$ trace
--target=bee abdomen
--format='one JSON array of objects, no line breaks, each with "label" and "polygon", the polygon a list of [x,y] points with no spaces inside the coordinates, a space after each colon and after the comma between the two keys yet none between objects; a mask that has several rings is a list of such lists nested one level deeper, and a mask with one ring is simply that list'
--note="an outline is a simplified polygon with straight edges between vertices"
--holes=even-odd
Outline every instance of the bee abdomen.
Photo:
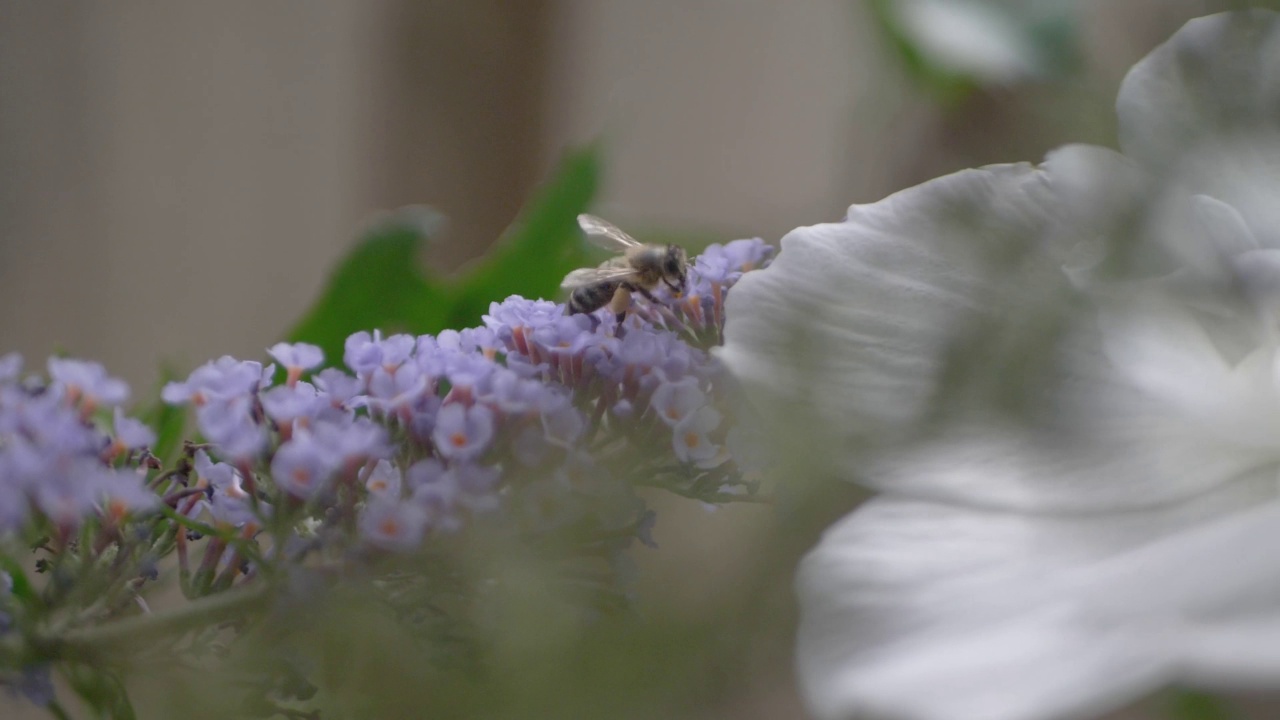
[{"label": "bee abdomen", "polygon": [[567,305],[570,314],[585,313],[590,313],[606,305],[612,298],[620,283],[615,281],[611,281],[580,287],[572,291],[569,297]]}]

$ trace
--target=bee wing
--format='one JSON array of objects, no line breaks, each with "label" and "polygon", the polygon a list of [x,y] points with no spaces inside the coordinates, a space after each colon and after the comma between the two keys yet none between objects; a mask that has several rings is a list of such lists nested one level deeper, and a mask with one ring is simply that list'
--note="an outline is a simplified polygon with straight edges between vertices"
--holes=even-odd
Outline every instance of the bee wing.
[{"label": "bee wing", "polygon": [[618,252],[641,245],[640,243],[624,231],[611,223],[598,217],[588,214],[580,214],[577,219],[579,225],[592,243],[605,249]]},{"label": "bee wing", "polygon": [[617,267],[603,266],[595,268],[584,268],[572,271],[564,279],[561,284],[562,289],[571,290],[601,282],[623,280],[634,276],[634,270],[628,267]]}]

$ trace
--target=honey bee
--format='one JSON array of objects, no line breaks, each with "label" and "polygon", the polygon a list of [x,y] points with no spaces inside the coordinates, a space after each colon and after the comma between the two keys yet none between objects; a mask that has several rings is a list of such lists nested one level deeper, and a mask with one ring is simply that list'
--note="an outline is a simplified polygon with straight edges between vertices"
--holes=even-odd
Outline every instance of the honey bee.
[{"label": "honey bee", "polygon": [[570,314],[592,312],[607,305],[621,323],[629,307],[632,293],[638,293],[651,302],[658,302],[651,292],[662,284],[678,295],[684,291],[687,278],[687,259],[685,249],[676,245],[659,246],[641,243],[608,221],[588,214],[580,214],[577,221],[589,240],[599,247],[621,253],[596,267],[574,270],[566,276],[561,285],[562,289],[570,291],[568,306]]}]

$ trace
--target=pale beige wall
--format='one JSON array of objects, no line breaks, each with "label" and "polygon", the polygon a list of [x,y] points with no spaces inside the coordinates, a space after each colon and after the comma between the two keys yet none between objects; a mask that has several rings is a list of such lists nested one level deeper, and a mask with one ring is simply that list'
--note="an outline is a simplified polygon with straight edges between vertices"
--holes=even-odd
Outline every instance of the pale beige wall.
[{"label": "pale beige wall", "polygon": [[256,357],[307,307],[331,267],[373,211],[414,202],[435,204],[451,215],[451,240],[434,258],[446,268],[483,249],[511,219],[535,178],[541,83],[542,2],[378,0],[235,0],[169,3],[0,0],[0,352],[17,348],[39,363],[54,349],[97,358],[136,384],[151,382],[158,357],[187,366],[224,353]]}]

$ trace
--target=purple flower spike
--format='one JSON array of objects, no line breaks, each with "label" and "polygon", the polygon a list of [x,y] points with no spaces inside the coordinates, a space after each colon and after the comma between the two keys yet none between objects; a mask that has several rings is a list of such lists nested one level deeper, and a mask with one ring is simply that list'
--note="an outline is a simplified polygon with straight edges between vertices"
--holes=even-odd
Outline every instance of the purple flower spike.
[{"label": "purple flower spike", "polygon": [[494,416],[490,409],[481,405],[475,405],[468,408],[457,402],[442,406],[436,418],[436,424],[432,437],[438,451],[442,457],[452,460],[468,460],[478,457],[486,450],[494,435]]},{"label": "purple flower spike", "polygon": [[56,382],[65,386],[72,400],[91,410],[100,406],[114,406],[122,404],[129,398],[129,386],[121,379],[110,377],[101,363],[70,359],[52,358],[48,359],[48,369],[50,377]]},{"label": "purple flower spike", "polygon": [[722,454],[722,450],[709,439],[708,434],[720,424],[721,414],[712,408],[704,406],[696,411],[682,422],[675,426],[673,436],[673,448],[680,461],[694,463],[702,467],[713,466]]},{"label": "purple flower spike", "polygon": [[674,427],[689,417],[699,408],[706,404],[706,395],[698,386],[696,378],[687,377],[675,382],[662,382],[654,391],[650,400],[650,406],[661,420],[668,425]]},{"label": "purple flower spike", "polygon": [[421,545],[426,529],[428,518],[427,512],[420,506],[411,502],[400,502],[375,496],[362,510],[359,522],[359,530],[362,538],[370,544],[381,549],[396,552],[412,551]]}]

